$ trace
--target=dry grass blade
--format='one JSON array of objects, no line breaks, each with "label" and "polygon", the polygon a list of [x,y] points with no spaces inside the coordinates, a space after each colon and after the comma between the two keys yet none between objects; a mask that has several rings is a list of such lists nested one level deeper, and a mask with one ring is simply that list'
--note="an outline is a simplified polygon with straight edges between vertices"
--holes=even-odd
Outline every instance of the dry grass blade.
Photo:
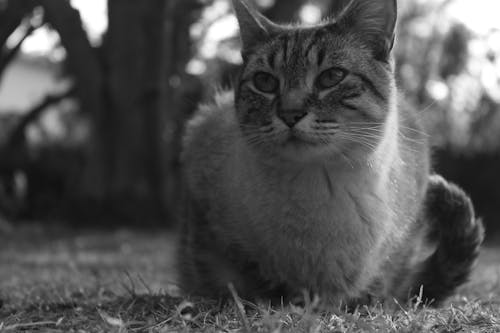
[{"label": "dry grass blade", "polygon": [[122,319],[113,317],[109,315],[105,312],[103,310],[97,309],[98,312],[103,321],[104,321],[108,324],[113,327],[117,327],[122,328],[126,326]]},{"label": "dry grass blade", "polygon": [[233,284],[229,282],[228,287],[228,288],[230,292],[237,307],[238,313],[240,316],[241,321],[244,326],[244,330],[249,333],[251,332],[250,325],[246,316],[246,314],[244,306],[239,297]]},{"label": "dry grass blade", "polygon": [[21,330],[26,330],[31,328],[35,329],[36,327],[37,329],[46,326],[56,326],[56,327],[60,325],[63,319],[64,318],[62,318],[57,321],[44,321],[28,323],[22,323],[10,325],[8,326],[0,327],[0,332],[15,332]]}]

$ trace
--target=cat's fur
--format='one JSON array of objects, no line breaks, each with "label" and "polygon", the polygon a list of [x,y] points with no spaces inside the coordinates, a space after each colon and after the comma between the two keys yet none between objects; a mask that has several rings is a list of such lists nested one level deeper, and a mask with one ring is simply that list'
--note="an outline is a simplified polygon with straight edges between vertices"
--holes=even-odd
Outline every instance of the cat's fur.
[{"label": "cat's fur", "polygon": [[[467,278],[482,239],[482,226],[475,218],[470,201],[464,193],[438,176],[430,176],[427,143],[416,114],[404,105],[396,90],[391,56],[396,18],[396,0],[353,0],[331,21],[312,27],[277,26],[239,0],[233,0],[241,30],[244,64],[235,92],[225,92],[216,97],[216,103],[202,107],[188,125],[183,156],[188,202],[180,252],[181,284],[185,292],[216,297],[226,296],[230,282],[243,298],[290,298],[306,290],[317,293],[328,303],[362,301],[373,296],[379,299],[405,299],[419,292],[421,284],[427,298],[439,302]],[[268,76],[256,78],[258,72],[273,74],[274,80]],[[434,243],[434,253],[424,250]]]}]

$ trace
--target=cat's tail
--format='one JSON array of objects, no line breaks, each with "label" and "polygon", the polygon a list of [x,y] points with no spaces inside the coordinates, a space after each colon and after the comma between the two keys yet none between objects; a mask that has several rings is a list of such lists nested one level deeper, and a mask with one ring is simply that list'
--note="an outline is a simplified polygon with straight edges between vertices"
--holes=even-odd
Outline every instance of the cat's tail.
[{"label": "cat's tail", "polygon": [[423,292],[423,300],[435,306],[453,294],[458,287],[467,281],[478,256],[480,248],[484,238],[484,229],[482,221],[476,218],[471,200],[458,186],[448,182],[439,175],[431,175],[426,197],[425,216],[430,231],[428,239],[437,245],[435,252],[424,261],[417,274],[413,284],[413,293]]}]

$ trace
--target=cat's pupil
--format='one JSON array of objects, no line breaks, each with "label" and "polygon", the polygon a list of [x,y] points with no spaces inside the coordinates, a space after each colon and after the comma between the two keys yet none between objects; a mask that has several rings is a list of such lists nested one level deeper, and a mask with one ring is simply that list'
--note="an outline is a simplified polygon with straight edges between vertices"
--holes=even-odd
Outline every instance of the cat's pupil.
[{"label": "cat's pupil", "polygon": [[259,72],[255,74],[254,79],[254,84],[257,89],[265,93],[273,93],[277,91],[279,87],[279,82],[277,78],[276,78],[272,75],[268,73],[263,72]]},{"label": "cat's pupil", "polygon": [[346,74],[342,69],[336,68],[331,68],[324,71],[320,74],[318,78],[317,83],[318,88],[322,90],[331,88],[337,85],[338,84],[345,78]]}]

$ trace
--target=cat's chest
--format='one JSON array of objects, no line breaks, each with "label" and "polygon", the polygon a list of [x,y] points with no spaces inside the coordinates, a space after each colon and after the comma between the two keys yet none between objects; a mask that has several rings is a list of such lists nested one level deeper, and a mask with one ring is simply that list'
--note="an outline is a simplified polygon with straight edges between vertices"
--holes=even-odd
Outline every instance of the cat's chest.
[{"label": "cat's chest", "polygon": [[276,177],[270,175],[260,178],[258,182],[254,183],[250,192],[254,193],[253,197],[258,199],[254,203],[256,211],[262,212],[257,218],[270,220],[280,222],[275,224],[286,228],[291,225],[295,226],[299,229],[306,229],[311,224],[316,224],[335,223],[335,220],[342,219],[341,212],[347,208],[348,204],[343,198],[346,189],[340,182],[331,180],[326,174],[313,172],[304,172],[301,174]]},{"label": "cat's chest", "polygon": [[360,267],[364,270],[370,269],[369,261],[376,256],[380,243],[380,233],[384,232],[383,224],[388,217],[383,200],[376,194],[367,175],[347,175],[321,169],[310,169],[296,174],[260,172],[247,173],[245,177],[235,177],[229,181],[226,194],[229,204],[221,208],[225,213],[218,216],[224,216],[221,226],[230,243],[236,242],[248,253],[259,260],[261,269],[271,278],[284,279],[288,281],[293,277],[292,283],[299,286],[308,285],[311,276],[317,276],[317,288],[335,288],[329,284],[340,285],[345,284],[344,275],[357,284],[362,273]]},{"label": "cat's chest", "polygon": [[249,170],[246,177],[237,177],[231,182],[234,187],[228,194],[232,199],[231,215],[240,213],[245,222],[244,228],[248,228],[250,232],[255,230],[272,232],[276,234],[285,233],[291,237],[295,235],[300,238],[318,239],[324,237],[331,238],[343,234],[360,234],[363,228],[372,228],[368,225],[375,222],[384,215],[381,195],[374,190],[369,175],[357,174],[347,174],[330,170],[325,167],[321,166],[294,171],[268,172],[260,170]]}]

